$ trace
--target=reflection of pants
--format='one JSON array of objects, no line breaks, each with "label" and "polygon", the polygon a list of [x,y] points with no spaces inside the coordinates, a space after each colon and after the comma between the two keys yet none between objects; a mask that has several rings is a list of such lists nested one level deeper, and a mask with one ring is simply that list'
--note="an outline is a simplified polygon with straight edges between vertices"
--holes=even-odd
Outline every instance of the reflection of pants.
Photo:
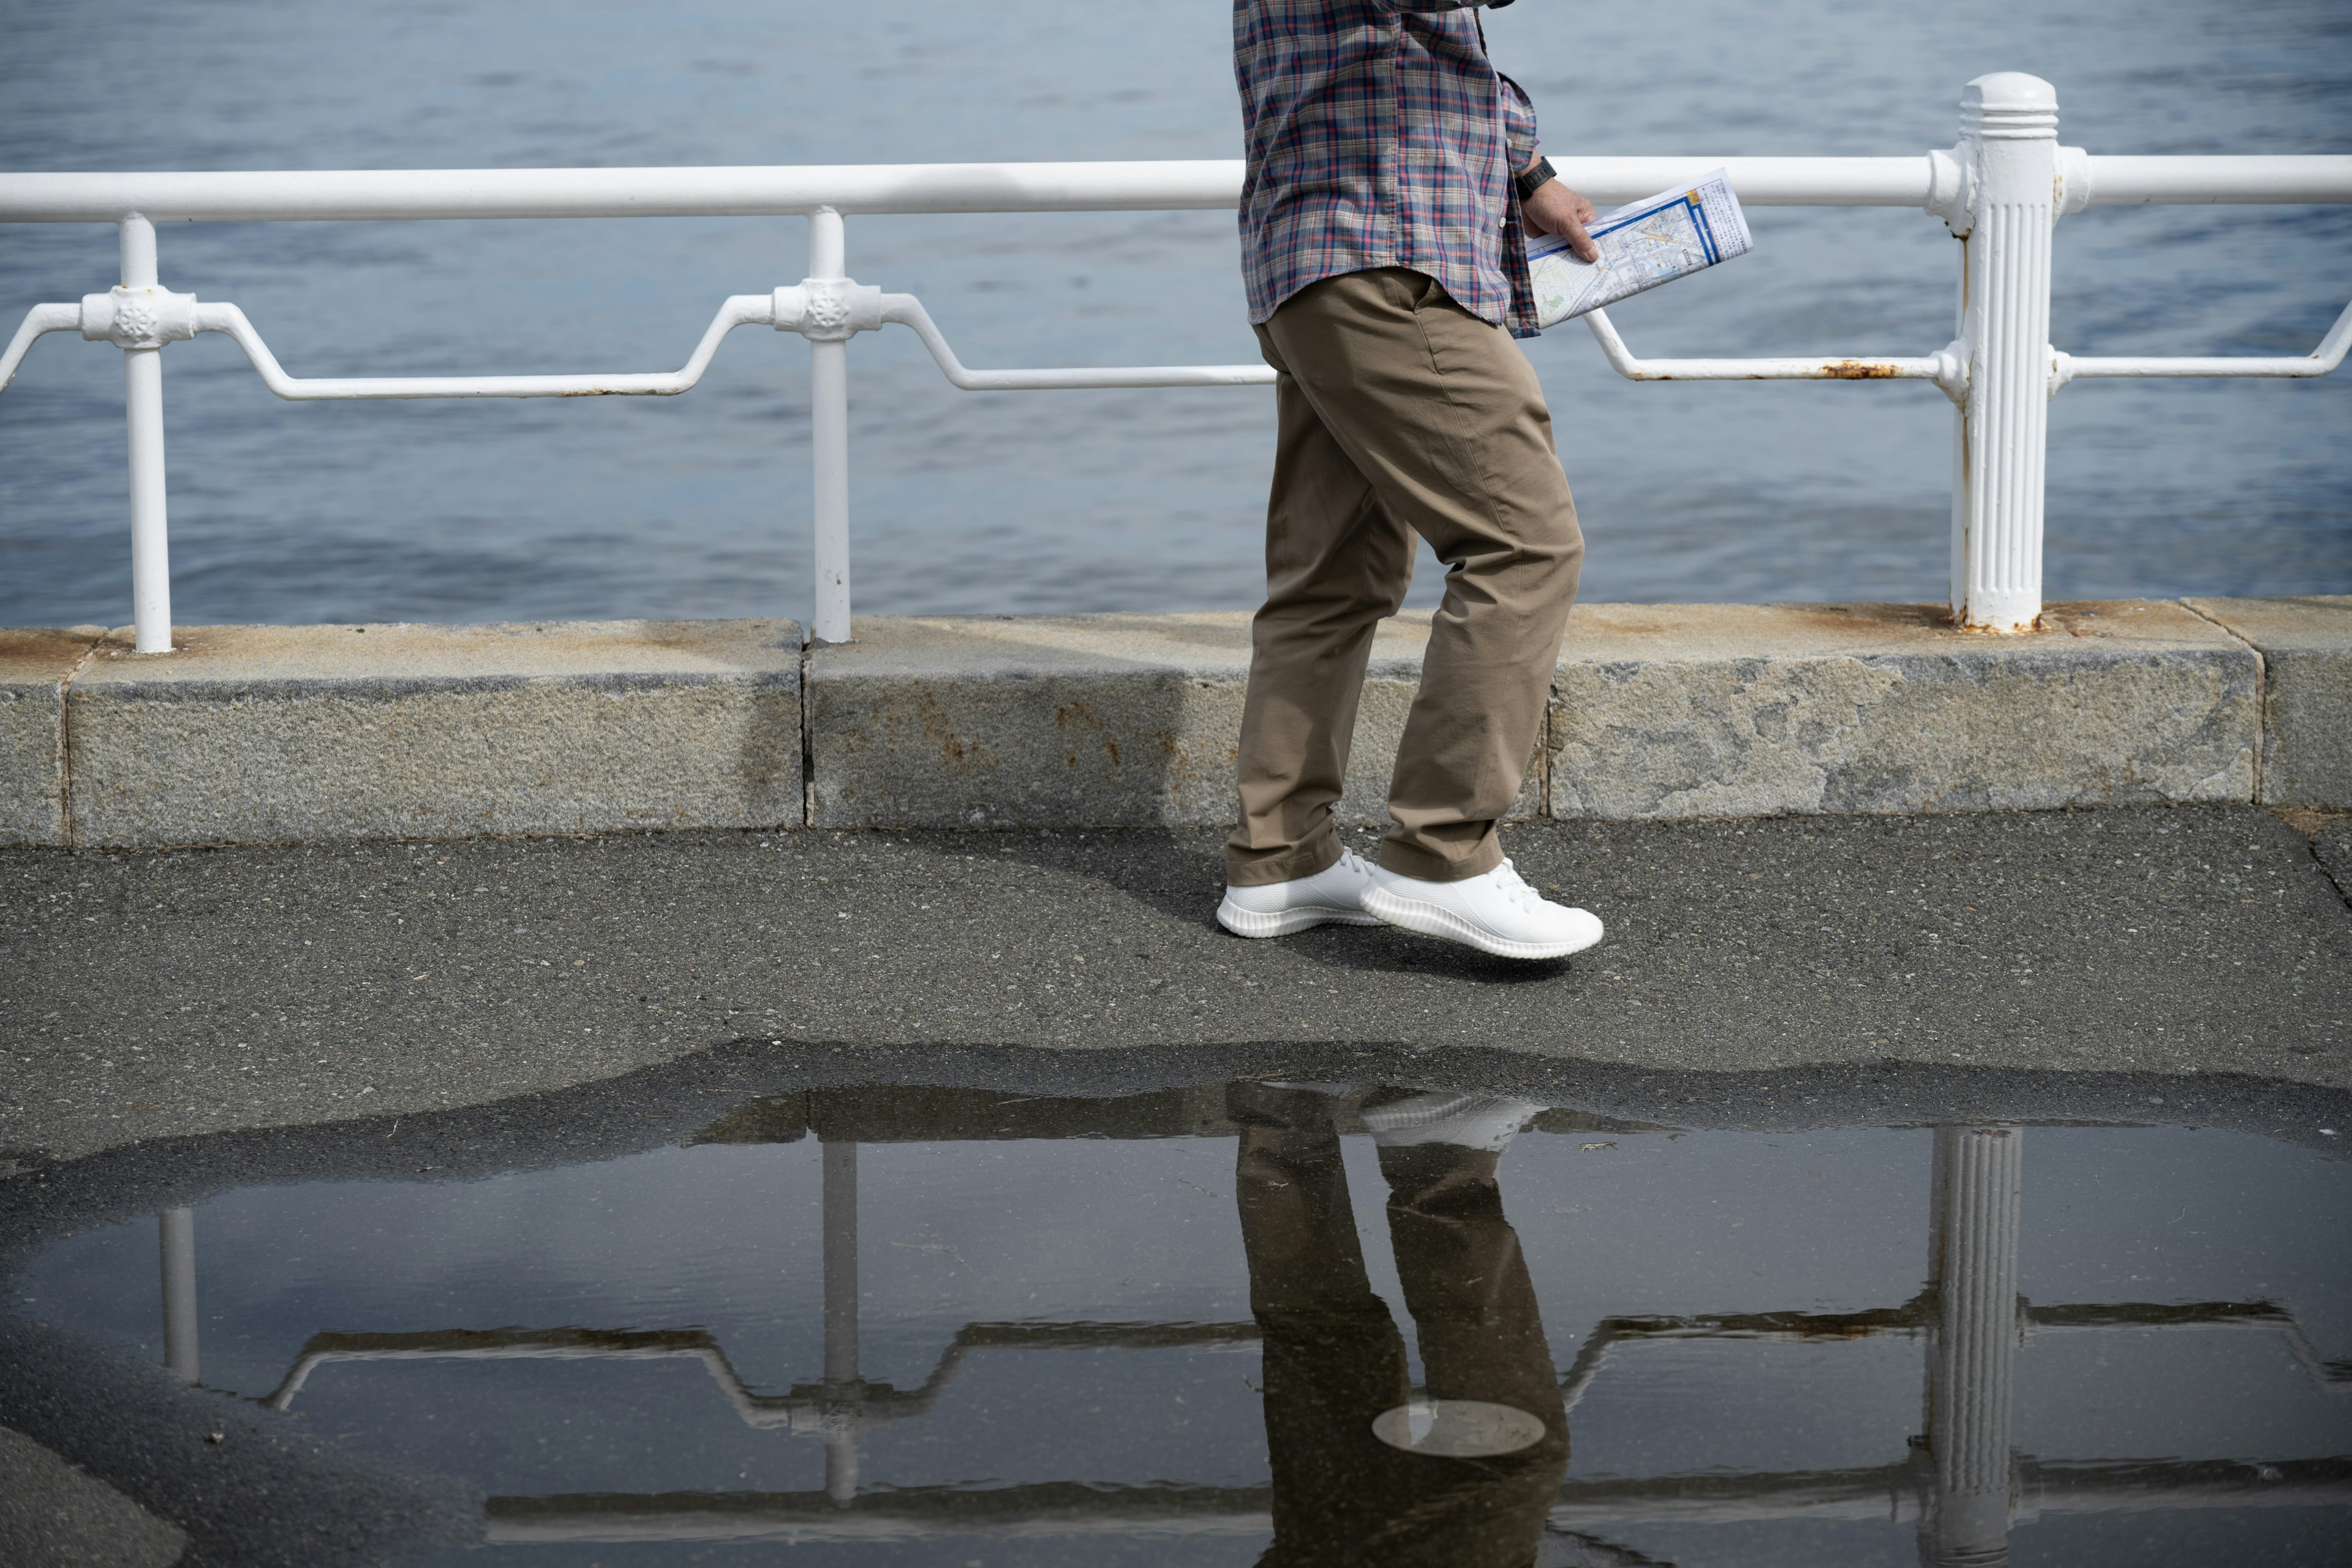
[{"label": "reflection of pants", "polygon": [[1503,859],[1495,823],[1511,809],[1538,735],[1585,548],[1538,380],[1527,357],[1505,331],[1462,309],[1428,276],[1385,267],[1322,279],[1293,294],[1257,331],[1264,358],[1277,373],[1278,444],[1267,518],[1267,599],[1253,622],[1253,655],[1237,759],[1241,819],[1227,848],[1229,881],[1261,885],[1318,873],[1341,854],[1328,812],[1340,795],[1375,625],[1401,605],[1411,578],[1416,532],[1449,569],[1392,773],[1389,804],[1395,823],[1380,853],[1388,870],[1444,882],[1484,874]]},{"label": "reflection of pants", "polygon": [[1523,1568],[1531,1562],[1570,1453],[1564,1409],[1518,1242],[1502,1213],[1494,1154],[1436,1143],[1381,1150],[1396,1258],[1433,1398],[1481,1400],[1512,1406],[1542,1419],[1547,1436],[1533,1447],[1484,1459],[1439,1458],[1394,1450],[1371,1435],[1373,1417],[1410,1397],[1402,1338],[1386,1305],[1370,1290],[1328,1099],[1315,1092],[1237,1083],[1229,1093],[1229,1110],[1242,1129],[1236,1184],[1255,1317],[1263,1331],[1265,1419],[1273,1479],[1276,1540],[1260,1568],[1440,1564],[1452,1568]]}]

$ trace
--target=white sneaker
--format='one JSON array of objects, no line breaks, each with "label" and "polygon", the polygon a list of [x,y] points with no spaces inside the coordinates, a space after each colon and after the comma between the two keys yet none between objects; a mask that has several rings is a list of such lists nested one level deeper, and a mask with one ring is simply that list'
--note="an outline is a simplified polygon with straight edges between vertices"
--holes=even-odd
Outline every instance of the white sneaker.
[{"label": "white sneaker", "polygon": [[1496,956],[1533,960],[1566,956],[1594,945],[1603,937],[1603,923],[1589,911],[1547,901],[1519,877],[1508,858],[1492,872],[1461,881],[1441,882],[1410,878],[1384,870],[1374,870],[1374,887],[1362,897],[1362,908],[1391,925],[1468,945]]},{"label": "white sneaker", "polygon": [[1543,1107],[1539,1102],[1494,1096],[1433,1091],[1362,1111],[1361,1122],[1374,1136],[1376,1145],[1382,1148],[1442,1143],[1499,1153]]},{"label": "white sneaker", "polygon": [[1216,914],[1220,925],[1238,935],[1252,938],[1279,937],[1325,923],[1374,926],[1381,921],[1364,910],[1362,899],[1373,884],[1372,868],[1354,852],[1343,848],[1339,862],[1314,876],[1258,886],[1229,886]]}]

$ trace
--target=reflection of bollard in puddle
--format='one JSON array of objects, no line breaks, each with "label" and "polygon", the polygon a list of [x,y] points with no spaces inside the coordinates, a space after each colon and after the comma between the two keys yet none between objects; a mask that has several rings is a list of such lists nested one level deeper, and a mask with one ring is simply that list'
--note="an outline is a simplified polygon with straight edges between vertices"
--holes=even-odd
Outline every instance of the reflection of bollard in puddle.
[{"label": "reflection of bollard in puddle", "polygon": [[857,1251],[856,1143],[825,1142],[822,1152],[824,1378],[826,1404],[821,1426],[825,1453],[825,1491],[837,1506],[847,1507],[856,1496],[860,1464],[859,1436],[865,1419],[863,1385],[859,1372]]},{"label": "reflection of bollard in puddle", "polygon": [[194,1209],[183,1206],[163,1210],[158,1215],[165,1367],[174,1376],[192,1384],[199,1381],[199,1335],[196,1313]]},{"label": "reflection of bollard in puddle", "polygon": [[1921,1559],[1934,1565],[1993,1564],[2007,1561],[2007,1536],[2015,1495],[2011,1432],[2015,1354],[2020,1334],[2017,1265],[2022,1141],[2020,1129],[1942,1127],[1936,1131],[1931,1287],[1937,1306],[1925,1422],[1936,1483],[1922,1523]]}]

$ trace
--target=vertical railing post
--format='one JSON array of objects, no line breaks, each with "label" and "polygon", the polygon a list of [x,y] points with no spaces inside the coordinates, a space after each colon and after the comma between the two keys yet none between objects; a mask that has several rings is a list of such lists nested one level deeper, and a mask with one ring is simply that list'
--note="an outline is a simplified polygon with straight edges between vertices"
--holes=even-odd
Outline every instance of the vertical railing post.
[{"label": "vertical railing post", "polygon": [[857,1205],[857,1145],[853,1142],[824,1142],[822,1152],[822,1193],[824,1410],[823,1429],[827,1494],[837,1506],[847,1507],[854,1500],[858,1487],[860,1428],[863,1423],[863,1384],[860,1372]]},{"label": "vertical railing post", "polygon": [[[836,643],[851,640],[848,519],[849,482],[846,342],[811,338],[815,599],[812,632],[817,639]],[[810,280],[827,281],[846,278],[845,219],[833,208],[819,208],[810,216]]]},{"label": "vertical railing post", "polygon": [[2023,73],[2001,72],[1971,80],[1963,94],[1963,150],[1971,172],[1959,334],[1970,356],[1968,391],[1961,413],[1954,504],[1952,606],[1956,619],[1966,627],[2001,632],[2030,631],[2041,613],[2045,458],[2051,373],[2049,330],[2052,237],[2057,212],[2057,101],[2052,84]]},{"label": "vertical railing post", "polygon": [[199,1335],[195,1290],[195,1260],[193,1209],[184,1206],[166,1209],[158,1215],[165,1369],[176,1378],[193,1384],[199,1380]]},{"label": "vertical railing post", "polygon": [[1934,1568],[1978,1568],[2005,1563],[2014,1490],[2011,1436],[2014,1361],[2020,1325],[2017,1287],[2022,1139],[2021,1129],[1943,1127],[1935,1132],[1935,1237],[1932,1258],[1937,1318],[1930,1354],[1927,1425],[1936,1485],[1921,1527],[1922,1560]]},{"label": "vertical railing post", "polygon": [[[173,647],[161,354],[161,346],[125,347],[126,404],[131,502],[133,617],[136,650],[142,653],[169,652]],[[120,220],[121,284],[127,289],[152,289],[159,286],[156,238],[151,220],[132,214]]]}]

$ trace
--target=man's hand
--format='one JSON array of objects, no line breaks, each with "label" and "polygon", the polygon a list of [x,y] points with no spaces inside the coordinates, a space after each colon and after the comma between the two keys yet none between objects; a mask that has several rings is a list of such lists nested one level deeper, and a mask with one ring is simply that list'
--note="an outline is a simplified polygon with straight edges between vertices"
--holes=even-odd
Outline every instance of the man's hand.
[{"label": "man's hand", "polygon": [[1556,178],[1548,181],[1522,202],[1522,213],[1531,232],[1560,235],[1579,259],[1590,263],[1599,260],[1598,249],[1584,226],[1597,216],[1591,202]]}]

